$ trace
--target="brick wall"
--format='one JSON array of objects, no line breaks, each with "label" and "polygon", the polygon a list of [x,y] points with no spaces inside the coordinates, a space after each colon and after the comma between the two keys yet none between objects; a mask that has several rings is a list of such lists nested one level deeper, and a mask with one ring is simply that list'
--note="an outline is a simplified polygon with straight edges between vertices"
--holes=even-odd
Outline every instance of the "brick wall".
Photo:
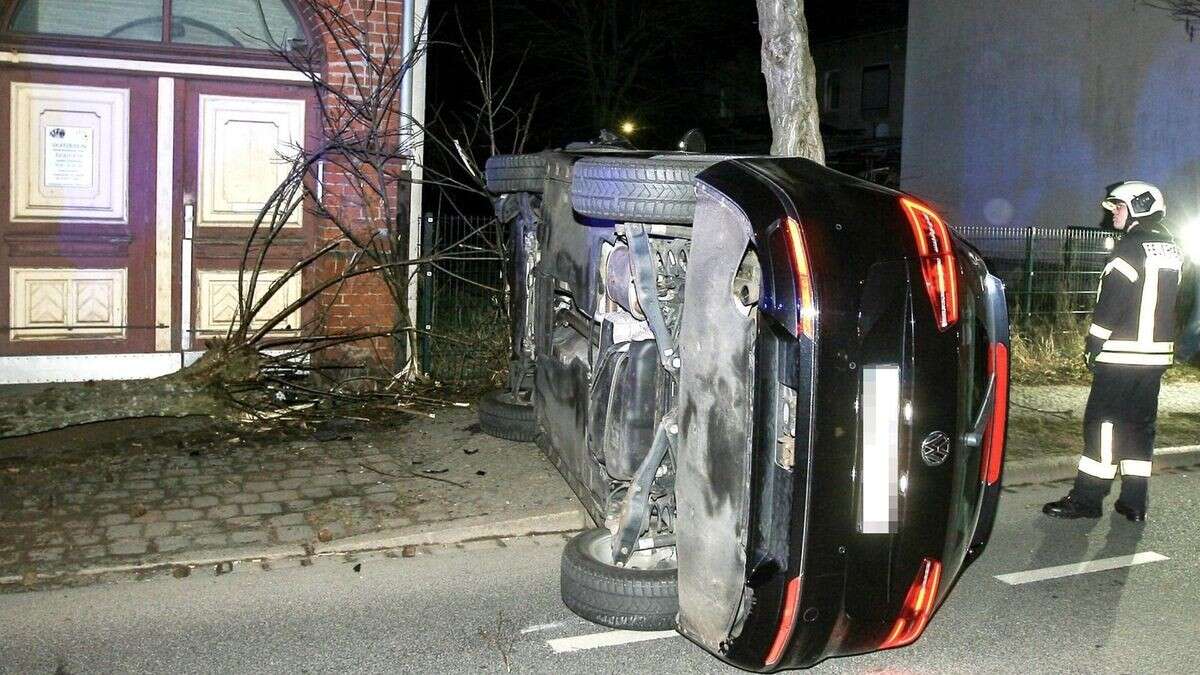
[{"label": "brick wall", "polygon": [[[350,225],[356,237],[365,240],[373,233],[386,232],[392,218],[400,218],[401,231],[407,232],[407,191],[404,184],[389,181],[394,189],[391,208],[384,208],[380,199],[363,197],[361,191],[354,188],[354,176],[343,171],[330,161],[324,167],[323,187],[326,207],[337,213],[341,223]],[[355,278],[342,285],[335,297],[331,294],[324,299],[329,308],[325,329],[330,333],[383,331],[397,324],[401,315],[386,284],[378,275],[372,274]],[[322,0],[360,28],[367,28],[373,56],[377,63],[383,57],[385,44],[403,44],[404,1],[400,0]],[[366,59],[356,54],[348,58],[337,47],[337,41],[322,29],[323,22],[310,15],[307,23],[317,28],[315,37],[325,43],[326,81],[340,85],[349,95],[354,96],[352,69],[361,77],[367,67]],[[394,342],[387,338],[359,341],[331,351],[327,358],[346,365],[370,365],[380,360],[391,365],[395,359]],[[348,260],[348,249],[345,255],[334,257],[318,276],[335,275]],[[326,242],[343,234],[338,227],[327,221],[319,225],[320,237]],[[335,110],[339,103],[331,94],[324,103]],[[394,108],[399,112],[398,98]]]}]

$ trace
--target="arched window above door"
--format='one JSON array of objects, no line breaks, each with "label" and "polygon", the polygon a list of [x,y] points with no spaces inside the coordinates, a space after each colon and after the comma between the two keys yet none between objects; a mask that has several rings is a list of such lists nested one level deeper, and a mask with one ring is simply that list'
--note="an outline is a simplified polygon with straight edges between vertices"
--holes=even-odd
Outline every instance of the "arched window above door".
[{"label": "arched window above door", "polygon": [[88,0],[21,0],[12,15],[7,31],[16,34],[58,36],[166,43],[267,51],[273,45],[290,45],[292,40],[305,38],[300,22],[286,0]]}]

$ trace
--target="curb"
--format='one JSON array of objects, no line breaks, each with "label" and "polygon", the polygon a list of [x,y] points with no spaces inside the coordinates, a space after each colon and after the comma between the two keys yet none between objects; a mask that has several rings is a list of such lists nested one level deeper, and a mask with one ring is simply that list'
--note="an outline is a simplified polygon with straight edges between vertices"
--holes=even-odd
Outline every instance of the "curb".
[{"label": "curb", "polygon": [[[36,573],[35,582],[93,578],[107,576],[165,571],[183,567],[192,568],[227,565],[254,562],[267,562],[296,558],[319,557],[373,552],[415,545],[433,546],[548,534],[576,532],[594,525],[581,506],[559,511],[499,520],[485,516],[458,519],[351,537],[323,544],[256,546],[218,549],[200,552],[178,558],[120,565],[102,565],[72,571]],[[0,586],[27,585],[32,580],[24,575],[0,576]]]},{"label": "curb", "polygon": [[446,545],[480,540],[577,531],[594,526],[590,518],[580,506],[562,511],[497,521],[482,517],[458,519],[442,523],[414,527],[386,533],[375,533],[350,537],[325,544],[318,544],[316,551],[317,556],[372,551],[395,548],[411,545]]},{"label": "curb", "polygon": [[[1050,457],[1006,463],[1004,469],[1003,486],[1015,486],[1043,483],[1074,478],[1077,470],[1078,455],[1056,455]],[[1200,445],[1158,448],[1154,449],[1153,460],[1154,470],[1200,464]]]}]

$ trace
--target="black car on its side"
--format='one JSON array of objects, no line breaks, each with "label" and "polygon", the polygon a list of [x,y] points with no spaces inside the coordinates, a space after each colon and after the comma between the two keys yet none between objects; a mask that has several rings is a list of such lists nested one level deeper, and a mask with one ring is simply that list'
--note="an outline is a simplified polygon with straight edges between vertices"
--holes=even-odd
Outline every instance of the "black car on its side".
[{"label": "black car on its side", "polygon": [[1000,494],[1008,392],[1008,327],[1002,287],[973,248],[954,234],[936,212],[916,197],[880,187],[798,158],[660,154],[585,144],[558,151],[491,158],[487,177],[501,216],[513,222],[514,358],[510,387],[481,401],[483,429],[516,440],[537,440],[599,525],[568,543],[562,558],[562,600],[575,612],[602,625],[647,630],[674,628],[727,663],[758,672],[809,666],[829,657],[901,646],[916,640],[956,579],[987,543]]}]

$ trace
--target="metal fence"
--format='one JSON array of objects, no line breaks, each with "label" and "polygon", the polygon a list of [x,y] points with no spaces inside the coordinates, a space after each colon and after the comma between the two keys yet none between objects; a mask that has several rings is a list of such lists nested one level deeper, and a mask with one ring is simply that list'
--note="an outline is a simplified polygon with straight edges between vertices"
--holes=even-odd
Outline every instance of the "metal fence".
[{"label": "metal fence", "polygon": [[[437,255],[437,261],[423,266],[419,275],[419,324],[423,330],[419,343],[421,369],[436,379],[449,382],[480,382],[493,377],[507,365],[509,338],[503,259],[507,228],[490,217],[426,214],[423,222],[422,255]],[[954,229],[982,252],[992,272],[1004,281],[1012,320],[1026,322],[1070,315],[1086,315],[1092,311],[1099,278],[1115,240],[1110,232],[1089,228],[961,226]]]},{"label": "metal fence", "polygon": [[1029,321],[1064,316],[1089,314],[1092,310],[1101,273],[1115,241],[1111,233],[1093,228],[1066,227],[1062,228],[1034,227],[961,226],[953,229],[979,249],[987,261],[990,271],[1004,281],[1009,305],[1010,317],[1015,321]]},{"label": "metal fence", "polygon": [[493,218],[484,216],[436,215],[427,213],[423,219],[421,247],[423,256],[433,256],[436,260],[421,267],[418,280],[418,324],[422,331],[418,340],[419,362],[422,370],[437,381],[462,383],[481,383],[494,378],[507,364],[509,350],[508,305],[506,301],[503,258],[506,228]]}]

